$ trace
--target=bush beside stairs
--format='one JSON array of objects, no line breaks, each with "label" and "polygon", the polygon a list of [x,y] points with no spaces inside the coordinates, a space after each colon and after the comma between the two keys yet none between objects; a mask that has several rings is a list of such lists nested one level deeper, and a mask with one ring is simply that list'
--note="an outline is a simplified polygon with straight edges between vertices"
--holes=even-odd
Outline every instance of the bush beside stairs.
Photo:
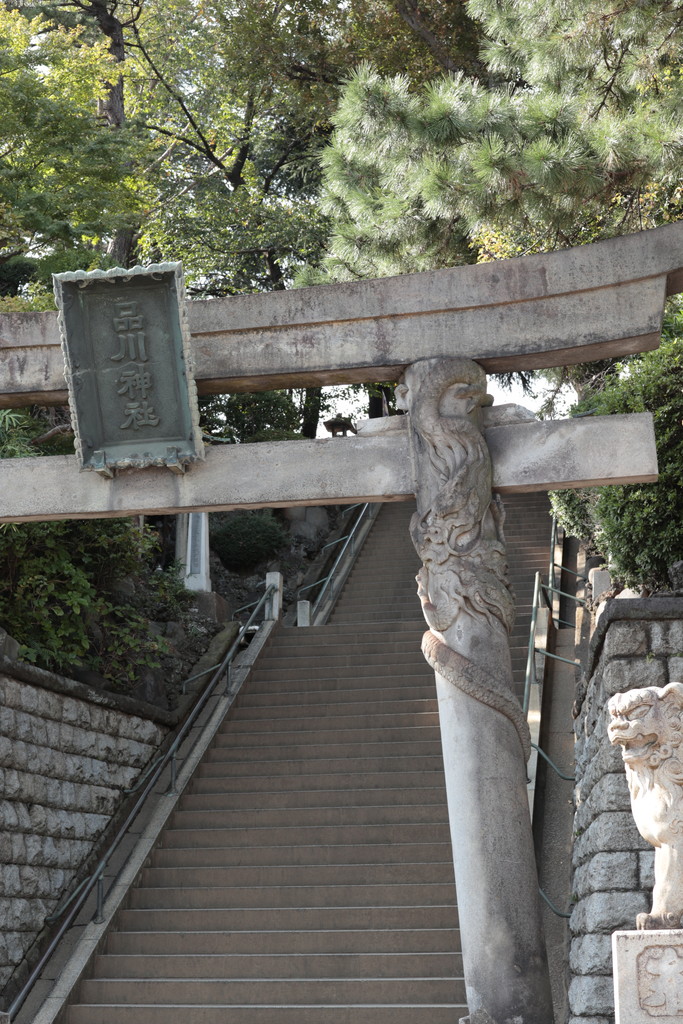
[{"label": "bush beside stairs", "polygon": [[[66,1024],[454,1024],[466,1010],[447,812],[433,676],[420,653],[420,637],[425,628],[414,586],[418,562],[407,533],[412,504],[383,507],[326,627],[278,629],[189,786],[106,945],[65,1016]],[[545,496],[524,495],[507,499],[510,566],[521,612],[513,640],[513,658],[521,687],[534,571],[546,568],[550,528]]]}]

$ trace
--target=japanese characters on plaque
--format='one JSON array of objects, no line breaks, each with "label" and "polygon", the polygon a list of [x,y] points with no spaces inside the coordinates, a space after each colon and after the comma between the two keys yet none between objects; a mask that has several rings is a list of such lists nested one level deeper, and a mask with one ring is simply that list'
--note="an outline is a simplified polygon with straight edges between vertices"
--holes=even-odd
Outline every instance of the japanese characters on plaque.
[{"label": "japanese characters on plaque", "polygon": [[184,286],[180,264],[163,264],[143,269],[67,273],[54,276],[71,409],[81,469],[93,469],[108,477],[117,469],[165,465],[178,473],[203,455],[184,304]]}]

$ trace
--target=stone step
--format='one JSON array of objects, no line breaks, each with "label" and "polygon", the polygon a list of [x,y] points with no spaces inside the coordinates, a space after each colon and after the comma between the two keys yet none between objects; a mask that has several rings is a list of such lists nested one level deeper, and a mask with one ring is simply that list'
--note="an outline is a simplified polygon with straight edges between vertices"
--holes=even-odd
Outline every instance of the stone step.
[{"label": "stone step", "polygon": [[214,792],[198,792],[194,788],[183,797],[181,807],[185,810],[200,810],[204,811],[286,809],[345,807],[376,807],[396,805],[419,805],[442,804],[444,799],[444,785],[437,786],[403,789],[398,786],[391,788],[350,790],[342,783],[335,789],[298,790],[291,792],[283,792],[279,789],[273,792],[244,793],[226,792],[223,787]]},{"label": "stone step", "polygon": [[[361,756],[356,752],[351,756],[319,758],[312,760],[305,758],[274,759],[267,762],[271,777],[286,775],[305,778],[333,773],[398,772],[415,770],[416,762],[415,751],[411,750],[408,756],[402,747],[402,752],[370,756]],[[198,769],[198,777],[223,776],[228,773],[235,777],[249,777],[263,768],[264,759],[239,761],[229,758],[224,754],[220,757],[206,755]],[[432,770],[439,773],[443,773],[443,761],[441,752],[435,753],[430,743],[430,752],[419,754],[419,765],[421,770]]]},{"label": "stone step", "polygon": [[332,1006],[325,1005],[265,1006],[241,1005],[222,1006],[114,1005],[76,1005],[68,1010],[66,1024],[453,1024],[458,1017],[467,1013],[467,1006],[463,1003],[448,1002],[444,1004],[427,1003],[420,1005],[354,1005]]},{"label": "stone step", "polygon": [[404,754],[414,758],[434,755],[438,747],[439,737],[434,738],[432,729],[420,730],[429,734],[429,738],[421,741],[412,737],[372,742],[357,736],[354,742],[307,742],[286,744],[213,746],[205,756],[205,763],[220,762],[255,762],[306,761],[311,765],[310,771],[316,771],[315,760],[321,762],[319,766],[323,771],[325,762],[335,759],[367,757],[388,758]]},{"label": "stone step", "polygon": [[[329,634],[326,626],[311,627],[289,628],[279,630],[270,645],[265,650],[263,657],[279,652],[284,657],[296,656],[298,652],[309,653],[321,650],[331,654],[349,652],[349,634],[338,631]],[[353,649],[357,654],[375,653],[379,650],[386,652],[388,642],[396,646],[396,650],[409,650],[416,645],[419,647],[421,638],[427,627],[424,618],[413,631],[402,629],[395,631],[390,627],[386,630],[359,634],[353,637]]]},{"label": "stone step", "polygon": [[[361,659],[383,653],[386,661],[386,637],[380,635],[372,642],[354,643],[351,652],[348,643],[334,642],[329,638],[317,642],[318,627],[300,628],[298,634],[301,639],[298,643],[290,642],[273,644],[267,648],[259,660],[261,664],[275,659],[282,660],[323,655],[327,658],[346,657],[352,655]],[[402,654],[410,654],[417,648],[418,652],[422,631],[416,632],[414,637],[406,638],[401,634],[391,637],[392,651]]]},{"label": "stone step", "polygon": [[305,719],[269,719],[257,722],[231,722],[229,729],[224,729],[215,737],[215,748],[239,749],[268,746],[269,750],[304,742],[309,743],[313,749],[334,739],[334,746],[360,744],[440,741],[437,711],[412,716],[388,715],[386,724],[382,725],[375,716],[370,716],[365,720],[360,716],[349,716],[348,725],[344,718],[340,718],[337,729],[330,717],[312,720],[309,724]]},{"label": "stone step", "polygon": [[256,843],[252,846],[205,845],[204,835],[195,837],[190,836],[189,846],[178,842],[176,846],[156,847],[151,858],[151,867],[187,867],[276,866],[304,865],[309,866],[341,865],[421,863],[425,864],[442,863],[446,857],[452,857],[449,837],[436,841],[432,836],[422,837],[411,843],[398,839],[390,844],[367,842],[319,845],[316,841],[292,846],[272,844],[266,845]]},{"label": "stone step", "polygon": [[408,608],[398,613],[395,608],[384,608],[376,606],[372,609],[367,611],[346,611],[344,606],[340,606],[340,610],[336,612],[334,621],[340,623],[345,622],[362,624],[364,628],[371,623],[385,624],[389,622],[400,623],[404,621],[413,621],[415,610]]},{"label": "stone step", "polygon": [[[282,630],[258,664],[266,664],[271,661],[281,664],[300,655],[321,658],[334,657],[337,653],[348,654],[349,650],[348,634],[331,636],[320,632],[324,627],[299,628],[293,637],[288,636],[293,630]],[[370,634],[363,634],[366,639],[362,642],[353,642],[354,654],[361,655],[382,653],[386,661],[386,654],[389,649],[398,653],[420,651],[420,643],[428,625],[423,620],[411,636],[406,638],[406,631],[401,629],[396,632],[391,629]],[[527,622],[523,625],[517,624],[510,635],[528,638],[529,627]],[[533,586],[529,590],[529,603],[532,595]],[[397,636],[404,638],[397,641]]]},{"label": "stone step", "polygon": [[363,664],[335,667],[329,665],[323,660],[316,666],[298,668],[277,666],[269,667],[257,667],[253,673],[255,683],[284,682],[303,679],[318,683],[320,688],[327,686],[333,689],[343,680],[354,679],[389,679],[404,682],[406,677],[423,681],[428,677],[431,670],[423,658],[415,660],[415,664],[393,664],[387,660],[382,664],[374,665],[369,667]]},{"label": "stone step", "polygon": [[462,955],[456,952],[412,953],[344,953],[226,955],[113,955],[99,956],[95,959],[93,974],[95,978],[172,979],[182,977],[217,979],[299,979],[303,978],[330,979],[355,979],[459,977],[462,973]]},{"label": "stone step", "polygon": [[306,846],[317,843],[321,846],[398,843],[447,842],[449,837],[448,825],[437,821],[418,823],[394,824],[342,824],[319,826],[243,827],[185,828],[166,828],[162,841],[165,847],[181,847],[186,849],[194,844],[222,848],[269,845],[274,846]]},{"label": "stone step", "polygon": [[82,982],[80,998],[86,1003],[101,1003],[111,1005],[132,1003],[143,1006],[147,1004],[201,1006],[258,1005],[332,1005],[403,1004],[462,1002],[464,998],[464,982],[454,977],[420,979],[385,978],[335,979],[333,983],[326,979],[260,979],[257,985],[250,980],[196,979],[95,979]]},{"label": "stone step", "polygon": [[[310,667],[317,668],[321,665],[321,658],[325,657],[326,663],[334,667],[364,665],[369,666],[386,665],[387,659],[386,649],[382,650],[380,644],[375,645],[373,650],[358,651],[355,646],[350,651],[348,644],[323,644],[319,650],[309,651],[305,647],[268,650],[259,660],[259,670],[268,669],[274,666],[280,669],[289,668],[290,664],[303,669]],[[396,643],[396,654],[400,655],[401,662],[410,665],[423,665],[424,659],[419,642],[413,640]]]},{"label": "stone step", "polygon": [[433,928],[371,930],[333,929],[313,931],[277,931],[273,930],[228,932],[204,930],[200,932],[177,931],[133,932],[118,931],[111,933],[108,939],[109,954],[187,956],[190,949],[194,955],[227,956],[353,954],[363,956],[397,954],[448,953],[460,950],[460,934],[457,928]]},{"label": "stone step", "polygon": [[[297,669],[312,668],[317,670],[321,668],[323,657],[325,669],[334,668],[364,666],[368,668],[387,664],[387,651],[358,653],[355,649],[351,651],[347,644],[344,648],[338,645],[336,651],[323,647],[320,652],[309,652],[304,649],[285,653],[280,651],[270,651],[259,660],[258,672],[274,669],[278,671],[295,665]],[[402,663],[421,667],[425,663],[419,644],[411,643],[402,644],[396,653],[400,655]]]},{"label": "stone step", "polygon": [[215,885],[221,888],[231,886],[297,886],[305,884],[325,885],[364,884],[406,884],[441,883],[453,885],[453,864],[449,861],[428,863],[332,864],[322,865],[296,864],[232,866],[228,867],[149,867],[143,871],[140,884],[146,888],[197,887]]},{"label": "stone step", "polygon": [[386,907],[420,906],[424,907],[441,906],[455,900],[453,883],[417,883],[369,884],[361,885],[346,884],[318,885],[294,885],[226,886],[211,885],[202,887],[192,886],[181,890],[177,888],[137,887],[131,895],[130,908],[145,910],[192,910],[318,908],[381,906]]},{"label": "stone step", "polygon": [[240,777],[233,774],[195,775],[188,793],[224,794],[228,797],[243,799],[261,795],[283,801],[290,795],[301,798],[309,797],[312,804],[317,800],[319,791],[347,791],[358,796],[359,804],[366,792],[368,803],[376,798],[376,794],[386,792],[398,787],[402,793],[420,793],[423,788],[443,787],[444,782],[442,765],[429,771],[365,771],[304,775],[296,773],[290,775],[252,774]]},{"label": "stone step", "polygon": [[423,729],[438,729],[438,711],[421,711],[408,714],[392,712],[363,715],[313,715],[309,718],[296,718],[291,715],[263,714],[244,719],[239,713],[231,719],[229,732],[222,731],[216,738],[217,745],[226,745],[237,743],[283,742],[304,733],[314,742],[323,741],[333,730],[341,743],[348,739],[353,741],[355,732],[363,733],[368,740],[401,738],[405,729],[417,729],[419,737],[423,735]]},{"label": "stone step", "polygon": [[435,803],[411,803],[399,802],[387,805],[310,807],[296,808],[291,807],[273,808],[259,807],[255,809],[232,808],[226,809],[194,809],[190,799],[184,802],[182,810],[175,811],[171,820],[171,827],[181,829],[205,829],[241,827],[247,829],[265,829],[292,826],[302,827],[325,826],[376,826],[447,822],[443,798]]},{"label": "stone step", "polygon": [[[311,627],[299,627],[293,626],[281,629],[277,634],[278,638],[297,637],[300,633],[318,637],[336,637],[345,636],[351,633],[355,637],[363,641],[372,639],[372,635],[379,632],[392,633],[391,626],[384,623],[370,623],[361,628],[347,624],[341,624],[333,621],[321,626]],[[402,621],[401,626],[402,633],[408,629],[424,632],[425,628],[424,618],[416,613],[409,623]]]},{"label": "stone step", "polygon": [[[297,720],[307,713],[311,716],[309,720],[321,721],[327,718],[345,719],[364,714],[381,717],[420,715],[437,711],[437,701],[431,680],[427,688],[431,691],[428,696],[420,697],[410,693],[402,695],[400,691],[386,689],[374,691],[378,695],[385,695],[385,699],[372,700],[368,690],[347,691],[342,701],[336,695],[332,698],[304,701],[302,696],[313,696],[305,691],[296,691],[287,702],[283,693],[279,703],[269,703],[267,697],[255,698],[247,695],[237,703],[237,708],[233,713],[232,721],[241,725],[251,721],[257,722],[272,716],[273,721]],[[309,707],[308,713],[302,707],[303,703]]]},{"label": "stone step", "polygon": [[210,931],[224,930],[229,932],[262,930],[271,931],[348,929],[451,928],[458,928],[457,911],[453,902],[442,906],[356,907],[267,908],[165,909],[145,910],[128,909],[120,913],[120,929],[124,931],[198,931],[204,929]]}]

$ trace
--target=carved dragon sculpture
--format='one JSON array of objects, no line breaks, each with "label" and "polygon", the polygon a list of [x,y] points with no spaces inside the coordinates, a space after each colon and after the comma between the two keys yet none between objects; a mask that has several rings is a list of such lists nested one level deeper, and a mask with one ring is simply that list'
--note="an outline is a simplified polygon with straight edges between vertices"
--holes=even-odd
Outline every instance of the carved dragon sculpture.
[{"label": "carved dragon sculpture", "polygon": [[507,564],[503,532],[504,510],[499,498],[491,493],[492,472],[490,455],[482,431],[481,408],[491,402],[486,393],[486,376],[481,367],[469,360],[456,357],[448,359],[427,359],[411,364],[396,390],[398,406],[410,413],[414,460],[419,481],[418,508],[411,521],[411,537],[424,566],[417,575],[418,592],[429,629],[423,636],[422,649],[427,661],[443,677],[479,701],[501,712],[515,724],[526,760],[531,752],[528,728],[520,706],[510,690],[510,681],[503,672],[497,679],[474,662],[452,639],[447,644],[443,635],[464,616],[507,638],[514,622],[514,603],[507,579]]},{"label": "carved dragon sculpture", "polygon": [[645,840],[655,847],[655,881],[651,913],[638,915],[636,925],[639,930],[680,928],[683,916],[683,753],[680,748],[683,744],[683,683],[674,682],[662,688],[652,687],[637,689],[614,695],[608,703],[609,720],[608,735],[611,742],[621,746],[631,798],[632,811],[638,830]]}]

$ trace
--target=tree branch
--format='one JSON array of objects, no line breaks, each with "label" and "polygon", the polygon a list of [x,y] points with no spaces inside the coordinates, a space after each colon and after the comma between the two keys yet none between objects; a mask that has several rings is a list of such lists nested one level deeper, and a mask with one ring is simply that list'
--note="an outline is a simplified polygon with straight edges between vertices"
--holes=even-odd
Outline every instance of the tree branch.
[{"label": "tree branch", "polygon": [[244,122],[245,135],[241,138],[241,144],[231,168],[226,174],[226,178],[234,189],[244,185],[244,179],[241,175],[249,155],[251,142],[251,130],[253,125],[255,105],[252,92],[247,99]]},{"label": "tree branch", "polygon": [[393,0],[393,5],[397,12],[404,21],[426,44],[439,65],[445,70],[455,73],[462,69],[451,57],[442,43],[426,25],[419,10],[416,0]]},{"label": "tree branch", "polygon": [[66,434],[73,434],[73,428],[68,424],[61,424],[53,427],[45,433],[30,440],[29,444],[36,446],[41,444],[49,440],[54,436]]},{"label": "tree branch", "polygon": [[[138,47],[144,58],[154,73],[158,80],[180,107],[183,113],[196,133],[201,142],[201,146],[182,139],[192,145],[194,149],[203,154],[210,162],[226,171],[225,166],[220,160],[189,109],[183,98],[166,79],[153,60],[142,42],[137,24],[133,24],[133,30]],[[170,137],[179,137],[173,135]]]}]

